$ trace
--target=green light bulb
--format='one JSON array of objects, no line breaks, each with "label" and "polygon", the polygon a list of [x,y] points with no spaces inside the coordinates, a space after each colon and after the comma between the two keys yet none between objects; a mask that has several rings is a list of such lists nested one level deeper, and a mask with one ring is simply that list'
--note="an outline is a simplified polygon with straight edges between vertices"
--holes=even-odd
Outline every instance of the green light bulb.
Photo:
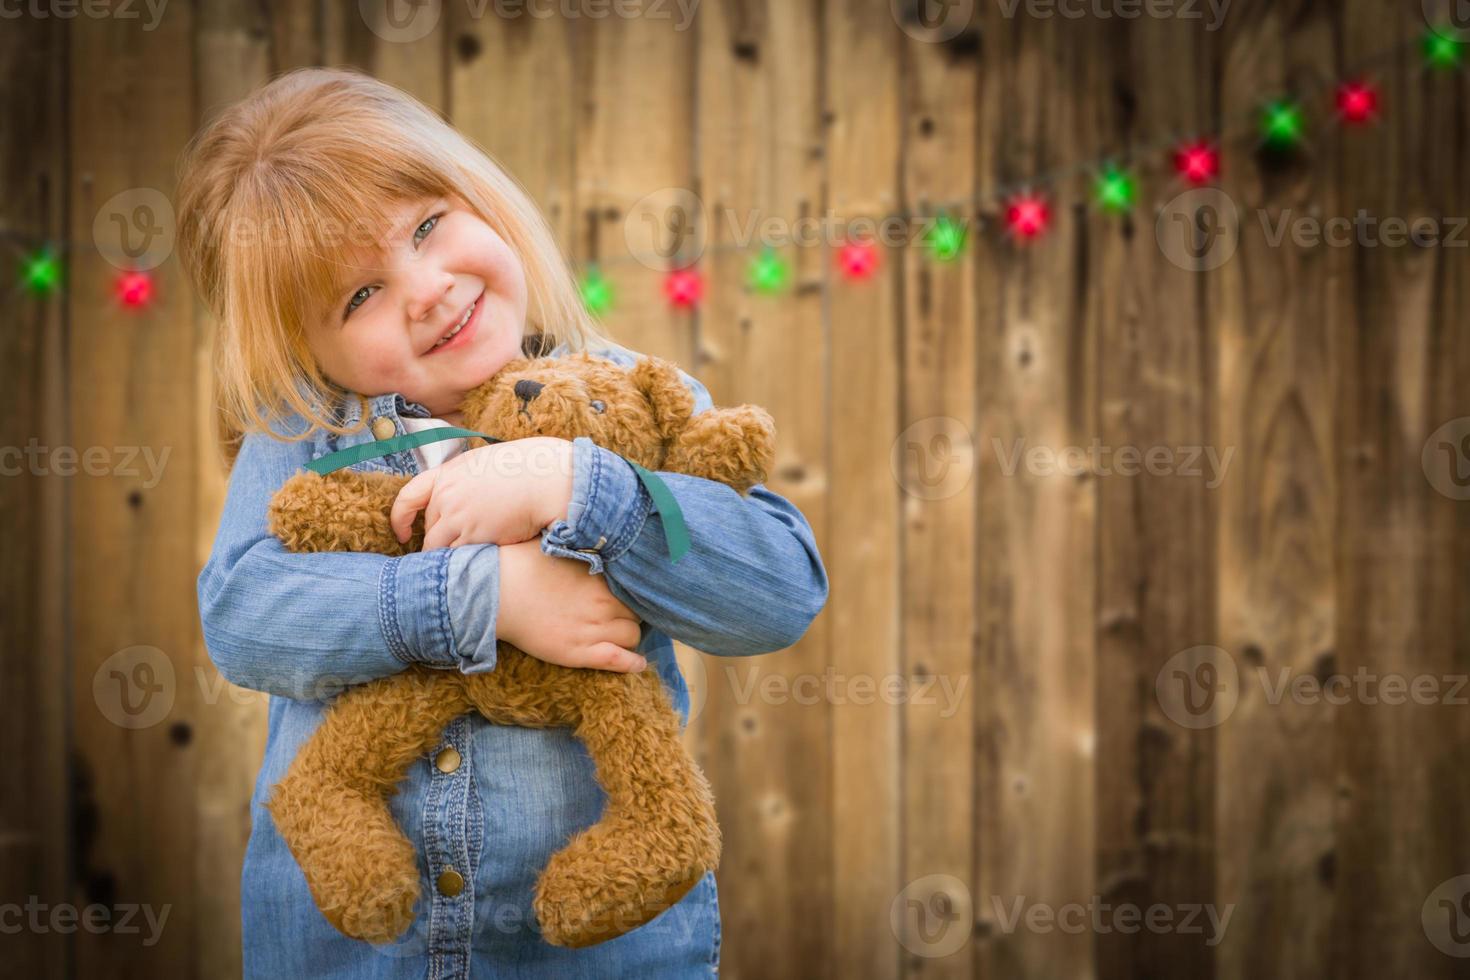
[{"label": "green light bulb", "polygon": [[612,285],[595,267],[586,273],[579,285],[581,296],[585,306],[593,314],[599,316],[611,308],[613,297]]},{"label": "green light bulb", "polygon": [[1094,192],[1097,203],[1102,209],[1111,213],[1123,213],[1131,209],[1134,203],[1136,192],[1135,182],[1127,172],[1117,167],[1109,165],[1097,176],[1094,186]]},{"label": "green light bulb", "polygon": [[1463,43],[1453,37],[1431,28],[1424,37],[1423,50],[1426,61],[1432,68],[1447,69],[1458,66],[1462,58]]},{"label": "green light bulb", "polygon": [[1263,110],[1261,121],[1262,138],[1269,145],[1276,148],[1287,148],[1295,145],[1301,140],[1303,129],[1303,117],[1299,106],[1287,99],[1270,102]]},{"label": "green light bulb", "polygon": [[928,244],[935,258],[941,261],[952,261],[962,254],[965,243],[965,230],[963,226],[947,216],[940,216],[935,222],[928,235]]},{"label": "green light bulb", "polygon": [[751,261],[748,271],[748,280],[752,290],[769,295],[781,292],[786,286],[789,280],[789,269],[785,262],[770,248],[765,248],[760,255]]},{"label": "green light bulb", "polygon": [[31,292],[40,295],[46,295],[55,292],[61,281],[61,268],[57,259],[47,249],[23,259],[21,277],[24,286]]}]

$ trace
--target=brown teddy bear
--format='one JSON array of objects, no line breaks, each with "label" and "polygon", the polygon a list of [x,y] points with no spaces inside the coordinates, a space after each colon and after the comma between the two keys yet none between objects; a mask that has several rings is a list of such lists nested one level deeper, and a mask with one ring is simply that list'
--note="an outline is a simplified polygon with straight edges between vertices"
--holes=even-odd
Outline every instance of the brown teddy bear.
[{"label": "brown teddy bear", "polygon": [[[493,671],[473,674],[418,666],[350,689],[337,698],[266,804],[325,917],[343,934],[374,942],[392,941],[410,926],[419,889],[418,856],[391,816],[388,800],[411,766],[438,746],[444,725],[471,710],[495,723],[528,727],[571,727],[586,746],[608,801],[600,820],[553,855],[538,881],[533,905],[545,940],[564,947],[582,947],[616,937],[648,921],[680,898],[718,863],[721,844],[710,787],[680,740],[680,721],[655,670],[627,673],[556,667],[501,641]],[[648,356],[629,369],[584,352],[558,358],[518,358],[465,397],[466,426],[503,441],[536,436],[585,437],[650,470],[666,470],[718,480],[742,493],[763,480],[773,460],[775,429],[768,412],[751,405],[693,413],[693,397],[673,364]],[[343,469],[323,476],[307,471],[292,477],[272,499],[268,526],[291,551],[357,550],[399,555],[422,547],[422,513],[409,544],[399,543],[389,525],[390,506],[408,476]]]}]

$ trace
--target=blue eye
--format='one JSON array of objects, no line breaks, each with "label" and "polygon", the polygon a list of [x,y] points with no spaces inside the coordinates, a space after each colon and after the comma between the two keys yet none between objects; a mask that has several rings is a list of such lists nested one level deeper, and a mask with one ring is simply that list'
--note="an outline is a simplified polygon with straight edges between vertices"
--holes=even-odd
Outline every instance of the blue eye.
[{"label": "blue eye", "polygon": [[364,286],[355,292],[349,300],[348,304],[344,312],[344,318],[349,315],[365,302],[379,287],[375,286]]},{"label": "blue eye", "polygon": [[442,213],[432,216],[424,221],[415,231],[413,238],[415,246],[419,245],[432,232],[438,221],[442,217]]},{"label": "blue eye", "polygon": [[590,407],[597,413],[603,413],[605,410],[605,405],[603,401],[599,400],[592,400],[590,403]]}]

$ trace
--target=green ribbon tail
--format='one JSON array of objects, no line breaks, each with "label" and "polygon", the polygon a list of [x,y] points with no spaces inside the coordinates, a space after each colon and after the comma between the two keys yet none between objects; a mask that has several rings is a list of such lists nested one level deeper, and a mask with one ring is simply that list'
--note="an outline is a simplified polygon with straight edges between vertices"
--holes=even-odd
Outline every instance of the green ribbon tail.
[{"label": "green ribbon tail", "polygon": [[679,503],[662,479],[656,474],[636,463],[628,460],[648,491],[656,509],[661,517],[671,562],[676,564],[689,550],[691,545],[689,533]]}]

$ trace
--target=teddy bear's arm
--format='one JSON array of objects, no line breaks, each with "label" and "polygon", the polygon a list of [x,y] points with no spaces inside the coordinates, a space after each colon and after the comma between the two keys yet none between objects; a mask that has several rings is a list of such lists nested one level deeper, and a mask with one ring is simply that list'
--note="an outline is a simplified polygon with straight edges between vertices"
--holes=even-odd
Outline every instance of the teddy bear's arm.
[{"label": "teddy bear's arm", "polygon": [[744,495],[753,486],[764,483],[774,462],[775,426],[769,413],[757,406],[747,404],[731,408],[711,409],[691,417],[669,444],[663,469],[725,483]]},{"label": "teddy bear's arm", "polygon": [[282,541],[287,550],[296,552],[352,551],[399,555],[419,550],[423,539],[423,515],[416,517],[413,535],[408,543],[399,543],[391,529],[389,515],[396,495],[409,478],[403,475],[371,471],[341,470],[324,475],[304,471],[290,478],[271,500],[268,515],[268,529]]}]

